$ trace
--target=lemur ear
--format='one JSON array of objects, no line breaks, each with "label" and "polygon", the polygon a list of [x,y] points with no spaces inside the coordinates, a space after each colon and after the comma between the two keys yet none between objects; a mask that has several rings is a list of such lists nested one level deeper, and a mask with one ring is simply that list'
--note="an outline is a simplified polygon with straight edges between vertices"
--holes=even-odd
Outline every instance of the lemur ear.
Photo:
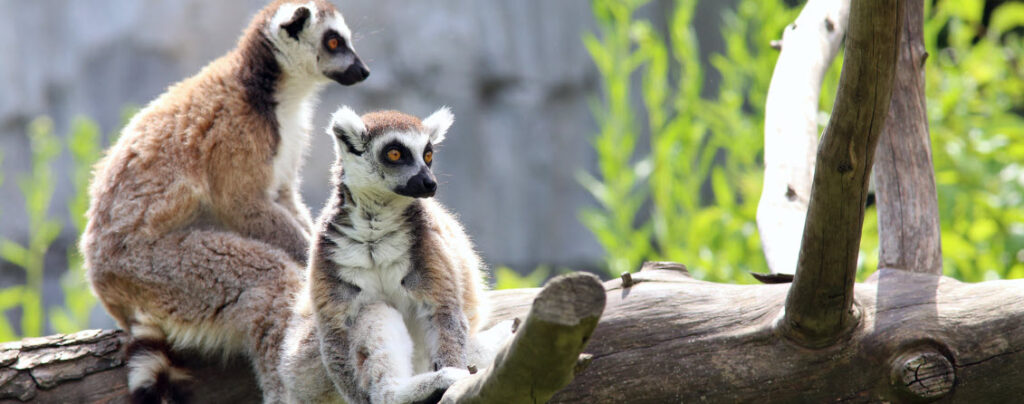
[{"label": "lemur ear", "polygon": [[332,134],[339,145],[344,145],[346,150],[350,153],[359,156],[364,152],[366,129],[365,125],[361,118],[348,106],[342,106],[332,115],[331,124],[328,129],[328,133]]},{"label": "lemur ear", "polygon": [[422,124],[428,133],[431,143],[437,144],[443,141],[448,130],[454,122],[454,116],[448,107],[444,106],[439,109],[422,121]]},{"label": "lemur ear", "polygon": [[289,20],[280,24],[280,28],[288,34],[292,38],[297,40],[301,31],[305,28],[307,23],[310,19],[311,13],[307,7],[297,7]]}]

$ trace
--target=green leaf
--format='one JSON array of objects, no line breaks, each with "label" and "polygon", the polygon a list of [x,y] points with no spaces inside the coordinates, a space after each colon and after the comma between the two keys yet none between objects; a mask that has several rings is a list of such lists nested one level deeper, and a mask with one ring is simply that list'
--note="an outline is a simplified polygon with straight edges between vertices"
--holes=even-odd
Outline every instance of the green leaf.
[{"label": "green leaf", "polygon": [[712,187],[716,202],[726,210],[730,210],[735,209],[735,195],[732,190],[722,171],[718,166],[712,172]]},{"label": "green leaf", "polygon": [[509,289],[532,288],[539,287],[551,274],[550,268],[546,266],[539,266],[530,273],[524,276],[519,275],[517,272],[507,267],[499,267],[495,270],[496,290]]},{"label": "green leaf", "polygon": [[10,286],[0,290],[0,311],[3,311],[20,304],[24,287],[16,285],[14,286]]},{"label": "green leaf", "polygon": [[0,241],[0,257],[13,264],[22,268],[27,268],[28,266],[29,253],[27,249],[19,244],[16,243],[5,239]]}]

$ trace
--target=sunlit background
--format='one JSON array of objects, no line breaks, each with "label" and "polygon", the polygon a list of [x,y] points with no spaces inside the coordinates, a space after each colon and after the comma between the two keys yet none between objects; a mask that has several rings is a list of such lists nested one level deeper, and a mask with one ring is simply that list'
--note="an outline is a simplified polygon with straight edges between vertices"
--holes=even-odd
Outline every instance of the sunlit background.
[{"label": "sunlit background", "polygon": [[[355,47],[373,71],[368,81],[352,87],[330,86],[322,94],[313,126],[317,128],[303,172],[302,193],[315,214],[326,198],[333,147],[321,130],[336,107],[345,103],[360,112],[389,107],[424,117],[442,105],[452,106],[457,120],[436,158],[441,200],[458,214],[493,273],[497,287],[531,287],[560,272],[585,269],[606,277],[637,268],[644,259],[681,261],[700,279],[737,283],[754,281],[747,273],[767,271],[754,219],[761,188],[764,97],[778,52],[768,46],[796,16],[803,2],[776,0],[543,1],[519,0],[413,2],[394,0],[335,1],[355,34]],[[75,246],[83,221],[90,167],[133,111],[233,47],[242,29],[265,1],[0,0],[0,311],[0,340],[113,325],[88,290]],[[927,0],[926,25],[928,109],[939,196],[945,273],[967,281],[1024,276],[1024,3],[1015,1]],[[876,269],[877,229],[872,207],[865,223],[860,278]],[[841,56],[825,81],[821,105],[823,126],[837,85]]]}]

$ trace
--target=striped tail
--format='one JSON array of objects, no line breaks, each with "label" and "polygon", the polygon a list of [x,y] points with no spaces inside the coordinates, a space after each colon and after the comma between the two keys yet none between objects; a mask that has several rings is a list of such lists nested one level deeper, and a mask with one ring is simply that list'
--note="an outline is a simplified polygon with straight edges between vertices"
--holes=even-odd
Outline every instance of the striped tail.
[{"label": "striped tail", "polygon": [[175,358],[162,330],[156,327],[147,325],[136,325],[132,327],[132,339],[127,347],[128,385],[131,396],[131,402],[137,404],[152,404],[185,403],[189,401],[187,385],[191,378],[186,371],[175,365]]}]

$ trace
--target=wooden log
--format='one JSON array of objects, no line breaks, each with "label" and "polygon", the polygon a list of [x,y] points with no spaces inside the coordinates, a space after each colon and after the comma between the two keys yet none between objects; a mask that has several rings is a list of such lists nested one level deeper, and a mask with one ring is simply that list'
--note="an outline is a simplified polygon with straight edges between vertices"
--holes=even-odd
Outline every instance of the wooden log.
[{"label": "wooden log", "polygon": [[[16,342],[0,344],[0,403],[10,403],[27,401],[41,403],[129,403],[124,352],[129,337],[125,332],[117,330],[86,330],[74,334],[32,338]],[[191,359],[185,364],[196,381],[193,386],[196,402],[222,403],[227,402],[259,402],[261,395],[253,373],[241,358],[232,358],[223,363],[198,360],[198,355],[187,354],[182,356]]]},{"label": "wooden log", "polygon": [[849,0],[809,0],[796,20],[785,29],[780,45],[781,50],[773,72],[765,103],[764,161],[765,171],[762,191],[757,210],[757,223],[762,247],[770,270],[774,273],[792,274],[796,271],[800,244],[810,193],[819,133],[818,126],[819,98],[822,82],[838,51],[846,30],[849,11]]},{"label": "wooden log", "polygon": [[[883,269],[868,281],[857,285],[855,299],[862,318],[841,343],[821,349],[807,349],[780,335],[779,324],[789,285],[726,285],[695,280],[675,271],[643,271],[633,274],[634,287],[622,288],[619,279],[605,282],[609,303],[586,351],[594,356],[591,365],[551,402],[575,403],[748,402],[911,402],[941,399],[945,402],[1015,402],[1024,392],[1024,279],[969,284],[938,276]],[[522,291],[494,292],[498,305],[515,306],[523,301]]]},{"label": "wooden log", "polygon": [[[694,280],[681,270],[653,266],[630,275],[634,285],[624,289],[621,278],[603,282],[607,305],[585,351],[593,356],[590,365],[550,400],[556,403],[767,402],[905,402],[939,400],[943,402],[1014,402],[1024,395],[1024,279],[968,284],[940,276],[885,269],[856,287],[855,301],[862,318],[840,344],[821,349],[807,349],[780,335],[779,325],[789,285],[728,285]],[[50,337],[63,343],[45,345],[58,351],[90,352],[79,357],[61,356],[64,367],[88,367],[88,354],[109,359],[110,367],[84,374],[80,379],[61,378],[48,388],[35,386],[34,402],[124,402],[123,334],[112,331],[88,331],[103,337]],[[213,364],[203,369],[196,386],[196,402],[254,402],[252,376],[244,366],[237,364],[226,369]],[[526,317],[540,288],[489,292],[496,309],[492,322]],[[20,351],[8,343],[0,353],[0,362],[5,375],[20,358]],[[9,394],[12,377],[5,377],[0,391]],[[31,377],[31,368],[17,370],[22,382]],[[26,354],[42,348],[25,348]]]},{"label": "wooden log", "polygon": [[124,384],[124,372],[108,370],[121,368],[123,364],[123,347],[127,338],[124,333],[106,330],[86,330],[74,334],[25,339],[21,341],[0,344],[0,400],[34,400],[38,402],[61,402],[49,393],[59,386],[63,396],[63,391],[76,391],[71,397],[81,397],[82,402],[118,402],[116,398],[124,394],[117,386]]},{"label": "wooden log", "polygon": [[813,183],[794,282],[787,299],[782,329],[786,336],[803,345],[819,347],[833,343],[857,323],[857,316],[853,308],[853,289],[870,174],[876,145],[890,105],[904,5],[902,0],[852,0],[844,62],[834,108],[818,149]]},{"label": "wooden log", "polygon": [[923,29],[924,7],[923,0],[907,1],[899,49],[900,49],[893,95],[876,154],[874,180],[876,188],[880,250],[878,266],[937,274],[942,274],[942,263],[938,206],[927,118],[925,91],[925,62],[927,55],[923,41]]}]

